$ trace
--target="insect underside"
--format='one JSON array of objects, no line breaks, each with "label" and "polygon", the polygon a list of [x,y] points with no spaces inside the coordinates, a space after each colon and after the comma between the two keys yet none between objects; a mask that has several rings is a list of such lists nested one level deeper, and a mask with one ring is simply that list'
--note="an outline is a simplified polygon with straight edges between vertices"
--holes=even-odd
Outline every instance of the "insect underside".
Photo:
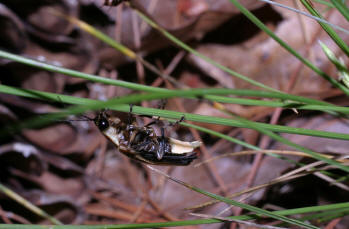
[{"label": "insect underside", "polygon": [[96,125],[100,130],[114,145],[118,147],[119,151],[131,158],[145,163],[159,165],[189,165],[197,156],[193,150],[201,145],[200,141],[187,142],[164,136],[163,130],[161,136],[156,136],[154,129],[148,126],[139,127],[138,125],[124,123],[118,117],[110,117],[104,113],[100,113],[94,120]]}]

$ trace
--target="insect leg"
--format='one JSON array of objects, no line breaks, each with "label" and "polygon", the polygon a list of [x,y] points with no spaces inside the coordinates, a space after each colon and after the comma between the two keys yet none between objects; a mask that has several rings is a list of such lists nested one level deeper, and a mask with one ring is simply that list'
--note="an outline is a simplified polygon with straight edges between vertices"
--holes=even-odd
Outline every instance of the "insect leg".
[{"label": "insect leg", "polygon": [[134,117],[132,113],[133,109],[133,104],[130,104],[129,107],[128,120],[128,124],[131,125],[133,123]]},{"label": "insect leg", "polygon": [[159,146],[156,152],[157,159],[160,160],[161,160],[165,153],[166,142],[165,139],[164,132],[164,128],[161,128],[161,138],[159,142]]},{"label": "insect leg", "polygon": [[170,123],[169,126],[177,126],[177,125],[185,120],[185,116],[183,114],[180,119],[173,123]]},{"label": "insect leg", "polygon": [[[165,99],[161,99],[159,103],[157,108],[163,110],[165,107],[167,103],[167,100]],[[157,118],[146,125],[144,126],[146,127],[159,123],[160,119],[160,116],[157,117]],[[152,118],[151,116],[150,118]]]},{"label": "insect leg", "polygon": [[159,119],[155,119],[157,120],[154,120],[145,125],[144,127],[148,127],[152,125],[157,124],[159,121]]}]

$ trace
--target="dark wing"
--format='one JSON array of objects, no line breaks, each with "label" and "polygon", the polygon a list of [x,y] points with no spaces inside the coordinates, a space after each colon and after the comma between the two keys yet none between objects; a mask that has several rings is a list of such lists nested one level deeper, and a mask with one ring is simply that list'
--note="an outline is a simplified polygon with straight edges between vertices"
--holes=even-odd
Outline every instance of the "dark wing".
[{"label": "dark wing", "polygon": [[141,152],[140,156],[153,164],[166,165],[170,165],[185,166],[190,164],[193,160],[197,158],[197,154],[195,152],[186,154],[174,154],[168,153],[164,154],[161,160],[158,160],[156,154],[147,152]]}]

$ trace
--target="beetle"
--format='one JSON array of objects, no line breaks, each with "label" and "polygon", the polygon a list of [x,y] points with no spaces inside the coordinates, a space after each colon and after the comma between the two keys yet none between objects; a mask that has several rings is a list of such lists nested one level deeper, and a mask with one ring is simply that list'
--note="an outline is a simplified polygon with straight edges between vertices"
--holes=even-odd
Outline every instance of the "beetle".
[{"label": "beetle", "polygon": [[[120,152],[133,159],[144,163],[156,165],[173,165],[182,166],[189,165],[193,160],[197,158],[197,153],[193,150],[201,145],[200,141],[187,142],[178,140],[170,137],[166,137],[164,133],[164,128],[161,128],[161,135],[157,136],[154,130],[150,125],[154,124],[156,122],[151,122],[150,124],[143,126],[138,126],[136,122],[132,122],[132,114],[131,116],[132,106],[130,106],[130,109],[128,122],[124,122],[118,117],[108,115],[106,111],[102,111],[93,119],[85,116],[89,121],[93,121],[104,136],[108,139],[118,148]],[[183,121],[184,117],[183,118],[176,123]]]}]

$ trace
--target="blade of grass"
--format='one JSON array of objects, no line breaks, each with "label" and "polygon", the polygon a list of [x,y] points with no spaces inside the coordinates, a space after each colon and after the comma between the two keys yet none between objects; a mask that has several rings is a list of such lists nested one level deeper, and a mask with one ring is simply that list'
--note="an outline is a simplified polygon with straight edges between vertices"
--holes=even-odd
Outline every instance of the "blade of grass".
[{"label": "blade of grass", "polygon": [[[234,143],[239,144],[245,147],[256,150],[260,150],[261,149],[250,144],[246,143],[242,141],[223,134],[195,125],[183,122],[181,124],[188,127],[194,128],[212,135],[225,139]],[[71,97],[73,99],[76,104],[80,104],[82,102],[86,104],[95,104],[96,102],[92,100],[81,98],[81,101],[79,101],[79,98]],[[301,166],[302,165],[298,163],[287,158],[283,157],[279,155],[270,153],[269,155],[272,156],[285,160],[289,161],[291,163],[296,164]],[[54,98],[58,98],[59,95],[42,92],[43,96],[47,99]],[[65,100],[70,99],[69,96],[65,96],[58,99],[61,102],[67,101]],[[25,92],[29,92],[29,95],[34,95],[33,91],[22,89],[18,91]],[[1,88],[5,85],[0,85],[0,90],[1,92]],[[31,125],[34,122],[30,121]],[[183,93],[178,93],[181,94]],[[171,120],[174,121],[176,120]]]},{"label": "blade of grass", "polygon": [[[96,110],[106,108],[113,109],[118,111],[127,112],[129,111],[129,106],[124,103],[137,103],[141,101],[146,100],[175,97],[179,95],[183,96],[190,95],[199,95],[205,93],[207,94],[210,90],[205,89],[201,90],[195,90],[185,91],[187,90],[172,91],[164,93],[154,93],[138,95],[127,96],[113,99],[107,102],[92,100],[84,98],[79,98],[51,93],[28,90],[1,85],[0,86],[0,93],[2,89],[6,89],[5,93],[17,94],[23,96],[31,97],[36,96],[35,98],[43,99],[72,104],[76,104],[85,105],[81,108],[76,108],[76,109],[63,112],[57,116],[47,117],[46,124],[53,121],[71,114],[79,114],[89,110]],[[238,127],[255,129],[255,127],[266,129],[271,131],[312,136],[345,140],[349,140],[349,135],[347,134],[306,129],[279,125],[274,125],[256,122],[249,122],[251,123],[248,127],[239,120],[201,115],[150,108],[134,106],[133,112],[136,114],[154,116],[158,116],[171,119],[180,119],[184,114],[186,120],[200,122]],[[38,125],[36,121],[31,120],[31,126]],[[6,131],[3,130],[0,132],[5,135]],[[42,120],[45,116],[41,116]]]},{"label": "blade of grass", "polygon": [[247,82],[253,85],[267,90],[274,91],[278,91],[278,90],[265,85],[236,72],[218,63],[204,55],[198,52],[168,32],[160,26],[153,21],[150,17],[146,15],[137,8],[142,6],[135,5],[133,5],[138,3],[130,1],[131,6],[143,20],[147,23],[152,27],[157,30],[166,37],[178,46],[194,55],[199,57],[205,61],[209,63],[223,71],[231,75]]},{"label": "blade of grass", "polygon": [[[318,21],[318,22],[320,25],[327,33],[332,39],[341,49],[348,57],[349,55],[349,48],[347,45],[340,37],[330,26],[325,23]],[[308,0],[301,0],[302,3],[305,7],[312,15],[317,17],[323,19],[322,15],[316,10]]]},{"label": "blade of grass", "polygon": [[[223,222],[221,220],[213,219],[196,219],[194,220],[188,220],[168,222],[149,223],[139,224],[128,224],[108,225],[102,224],[104,225],[33,225],[11,224],[0,224],[0,229],[109,229],[132,228],[150,228],[169,227],[184,226],[206,224],[219,223]],[[288,215],[303,214],[322,211],[332,211],[332,210],[349,208],[349,202],[344,202],[346,203],[341,203],[325,205],[312,207],[308,207],[292,209],[276,211],[272,212],[279,215]],[[227,218],[231,219],[246,220],[251,220],[259,218],[255,215],[242,215],[240,216],[232,216]]]},{"label": "blade of grass", "polygon": [[[225,139],[232,142],[254,150],[260,150],[260,148],[244,142],[235,138],[222,134],[218,132],[214,131],[195,125],[183,122],[181,124],[188,127],[194,128],[206,133]],[[64,102],[68,99],[70,99],[72,103],[79,104],[94,104],[97,102],[95,101],[84,98],[78,98],[66,96],[63,97],[61,96],[58,98],[59,95],[42,92],[41,95],[37,93],[35,95],[38,95],[47,99],[53,98],[57,98],[59,102]],[[285,160],[289,161],[291,163],[296,164],[300,164],[296,162],[289,159],[276,154],[269,154],[269,155]],[[29,90],[21,89],[20,92],[29,92],[29,96],[34,95],[34,92]],[[45,119],[49,120],[50,119],[46,117],[40,117],[40,119]],[[2,88],[3,87],[7,87],[3,85],[0,85],[0,92]],[[30,124],[37,123],[32,121],[29,121]],[[14,89],[9,87],[8,89]],[[51,120],[54,117],[50,117]],[[181,94],[183,93],[178,93]]]},{"label": "blade of grass", "polygon": [[321,22],[333,27],[334,28],[347,34],[349,34],[349,31],[346,29],[336,25],[329,22],[324,19],[314,16],[297,9],[284,5],[280,3],[275,2],[270,0],[259,0],[261,1],[284,8],[303,15],[316,20],[320,22]]},{"label": "blade of grass", "polygon": [[321,216],[318,216],[318,222],[323,223],[323,222],[327,222],[337,218],[343,217],[349,215],[349,208],[345,209],[347,210],[341,210],[330,212],[329,214],[325,214]]},{"label": "blade of grass", "polygon": [[236,220],[231,219],[227,217],[216,216],[212,215],[202,214],[195,213],[191,213],[190,215],[199,217],[204,218],[212,218],[217,219],[228,222],[234,222],[247,226],[248,228],[252,228],[269,229],[288,229],[284,227],[279,227],[267,225],[265,225],[254,223],[248,221]]},{"label": "blade of grass", "polygon": [[334,6],[334,5],[329,2],[328,2],[324,0],[314,0],[314,1],[327,6],[331,8],[335,7]]},{"label": "blade of grass", "polygon": [[[276,134],[271,131],[261,128],[257,127],[253,127],[256,128],[254,129],[270,137],[271,138],[284,144],[292,147],[300,151],[302,151],[310,155],[314,158],[323,161],[336,167],[344,171],[349,172],[349,166],[347,166],[329,158],[325,157],[322,155],[318,153],[304,147],[292,142],[287,139]],[[234,116],[236,117],[242,122],[248,126],[255,125],[248,120],[247,120],[240,117]]]},{"label": "blade of grass", "polygon": [[[200,131],[226,140],[253,150],[259,151],[262,150],[262,149],[258,147],[240,140],[221,133],[216,131],[211,130],[200,126],[184,122],[179,123],[184,126],[196,129]],[[296,165],[303,166],[303,164],[296,161],[290,159],[281,155],[280,155],[273,153],[265,153],[268,155],[284,160]],[[174,122],[176,122],[176,120],[170,120],[169,118],[169,121]]]},{"label": "blade of grass", "polygon": [[340,89],[347,95],[349,95],[349,89],[334,79],[332,78],[320,69],[314,65],[307,59],[301,56],[297,51],[292,48],[281,39],[274,33],[256,17],[242,5],[236,0],[230,0],[240,11],[258,27],[266,33],[277,42],[284,48],[293,55],[297,58],[308,67],[322,77],[328,81],[335,87],[339,88]]},{"label": "blade of grass", "polygon": [[[134,90],[149,92],[168,92],[172,90],[161,88],[148,86],[124,81],[120,80],[115,80],[85,73],[52,65],[31,59],[23,57],[0,50],[0,58],[3,58],[18,62],[34,67],[49,71],[66,75],[73,77],[79,78],[109,85],[118,86],[128,88]],[[279,92],[263,91],[251,90],[219,89],[222,90],[230,90],[231,94],[243,96],[252,96],[270,98],[276,98],[281,99],[286,101],[293,100],[302,103],[321,105],[335,105],[321,101],[300,96]],[[220,102],[217,100],[221,99],[221,101],[229,101],[227,97],[220,97],[215,95],[201,96],[206,99]]]},{"label": "blade of grass", "polygon": [[[99,101],[83,98],[79,98],[51,93],[28,90],[1,85],[0,86],[0,93],[5,87],[6,89],[5,93],[9,93],[29,97],[49,100],[71,104],[75,104],[86,105],[82,108],[76,108],[76,110],[72,110],[66,111],[57,116],[47,117],[46,123],[49,123],[48,117],[52,119],[50,122],[71,114],[77,114],[85,112],[87,110],[96,110],[106,108],[113,109],[118,111],[127,112],[129,111],[129,106],[124,103],[136,103],[148,99],[155,99],[175,97],[179,95],[183,96],[191,94],[192,95],[199,95],[203,93],[207,94],[210,90],[203,89],[203,90],[193,90],[188,91],[184,90],[174,91],[163,93],[152,93],[145,96],[145,94],[116,98],[108,102]],[[170,119],[180,119],[184,114],[186,120],[200,122],[238,127],[255,129],[254,127],[270,130],[271,131],[312,136],[319,137],[330,138],[344,140],[349,140],[349,134],[306,129],[286,126],[278,125],[274,125],[256,122],[252,122],[248,127],[238,120],[187,113],[157,109],[134,106],[133,112],[136,114],[154,116],[158,116]],[[36,122],[32,122],[32,126],[37,124]],[[2,130],[2,134],[4,134],[4,130]]]},{"label": "blade of grass", "polygon": [[[212,100],[216,102],[238,104],[242,105],[257,106],[280,107],[287,109],[309,110],[328,111],[334,111],[339,112],[343,114],[349,114],[349,107],[344,107],[336,106],[331,104],[327,105],[312,105],[302,104],[306,101],[303,97],[293,96],[286,96],[282,94],[271,92],[247,90],[231,89],[210,88],[206,89],[192,89],[193,94],[200,96],[206,96],[212,94],[250,96],[264,98],[270,98],[283,99],[288,98],[288,100],[283,102],[275,101],[257,100],[251,99],[237,98],[218,96],[213,95],[209,96]],[[13,87],[5,85],[0,85],[0,92],[31,98],[46,100],[46,101],[63,102],[61,98],[66,98],[66,100],[73,100],[69,103],[73,104],[77,104],[79,98],[66,96],[65,95],[46,93],[45,92],[39,93],[38,91],[32,90],[20,89]],[[190,98],[196,98],[189,95],[182,94],[182,90],[172,90],[178,92],[179,97]],[[87,99],[81,98],[81,100],[90,101]],[[172,92],[169,90],[163,93]],[[310,100],[309,102],[314,102]]]},{"label": "blade of grass", "polygon": [[114,48],[119,51],[126,56],[133,60],[136,60],[142,63],[144,66],[157,75],[164,78],[168,80],[174,84],[178,87],[185,87],[187,86],[183,85],[175,80],[174,78],[167,74],[159,70],[153,65],[145,60],[140,56],[127,47],[116,41],[112,38],[98,30],[92,26],[76,18],[65,15],[54,9],[51,9],[51,13],[64,19],[75,25],[86,32],[99,39]]},{"label": "blade of grass", "polygon": [[151,166],[147,166],[148,168],[157,173],[162,175],[178,184],[179,184],[187,188],[199,193],[207,196],[214,199],[219,200],[226,203],[230,205],[236,206],[244,209],[261,215],[266,216],[291,224],[306,228],[318,228],[318,227],[293,219],[277,214],[275,214],[269,211],[262,209],[249,205],[241,203],[237,201],[220,196],[209,192],[188,184],[184,182],[174,178],[159,170]]},{"label": "blade of grass", "polygon": [[[320,222],[328,221],[334,218],[337,218],[342,217],[349,214],[349,208],[341,208],[343,209],[339,209],[322,212],[316,214],[312,214],[307,216],[302,217],[302,220],[307,221],[312,220],[319,219]],[[328,218],[329,217],[331,218]]]},{"label": "blade of grass", "polygon": [[332,3],[340,13],[344,16],[347,21],[349,21],[349,10],[347,6],[340,0],[331,0]]},{"label": "blade of grass", "polygon": [[41,209],[31,203],[13,191],[2,184],[0,182],[0,191],[4,193],[7,196],[26,208],[35,214],[36,214],[41,217],[48,220],[52,223],[58,225],[62,225],[62,223],[58,220]]}]

